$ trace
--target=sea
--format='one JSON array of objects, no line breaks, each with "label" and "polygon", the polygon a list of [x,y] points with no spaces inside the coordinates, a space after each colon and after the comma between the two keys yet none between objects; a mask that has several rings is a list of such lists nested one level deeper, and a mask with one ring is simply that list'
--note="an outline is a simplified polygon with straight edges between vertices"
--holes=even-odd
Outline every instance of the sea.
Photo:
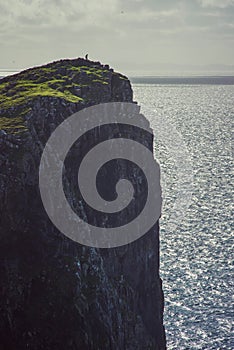
[{"label": "sea", "polygon": [[163,199],[162,215],[160,221],[160,272],[162,280],[165,301],[164,320],[168,350],[234,350],[233,326],[234,322],[233,228],[233,140],[232,127],[234,116],[234,77],[199,77],[143,77],[131,79],[135,99],[141,107],[141,111],[149,120],[154,133],[154,156],[160,164]]},{"label": "sea", "polygon": [[233,255],[233,146],[232,126],[234,114],[234,79],[224,79],[177,80],[173,79],[133,80],[134,99],[141,107],[141,111],[149,120],[155,136],[154,143],[154,152],[161,168],[161,182],[163,194],[163,207],[160,222],[160,274],[162,279],[165,302],[164,319],[168,349],[189,350],[234,350],[233,326],[234,320],[233,294],[234,296]]}]

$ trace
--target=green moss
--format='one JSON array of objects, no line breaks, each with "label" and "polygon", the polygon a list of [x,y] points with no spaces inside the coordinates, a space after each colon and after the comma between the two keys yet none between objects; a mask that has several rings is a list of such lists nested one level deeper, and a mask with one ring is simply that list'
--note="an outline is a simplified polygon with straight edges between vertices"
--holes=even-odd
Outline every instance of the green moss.
[{"label": "green moss", "polygon": [[24,119],[22,117],[12,118],[1,117],[0,120],[0,128],[1,130],[5,130],[7,132],[14,133],[18,133],[24,131],[28,130],[27,129],[24,123]]},{"label": "green moss", "polygon": [[[33,99],[39,96],[55,97],[64,99],[69,102],[76,103],[82,101],[83,99],[73,93],[72,89],[75,87],[80,87],[85,85],[80,85],[73,82],[70,76],[71,72],[74,71],[78,73],[85,72],[86,76],[91,78],[91,82],[107,85],[108,83],[104,78],[109,71],[103,68],[86,66],[74,66],[68,64],[64,65],[60,65],[57,67],[38,67],[27,70],[9,79],[9,81],[4,83],[0,83],[0,108],[7,110],[12,107],[23,105],[24,103]],[[61,75],[61,69],[66,69],[67,75]]]},{"label": "green moss", "polygon": [[92,75],[95,76],[99,78],[103,78],[103,74],[107,73],[109,71],[105,69],[98,69],[94,67],[83,66],[77,67],[74,66],[69,69],[72,71],[84,72],[88,75]]},{"label": "green moss", "polygon": [[76,103],[82,101],[82,98],[71,93],[66,86],[66,83],[63,89],[64,79],[51,79],[51,80],[39,83],[32,80],[18,80],[11,84],[10,82],[0,85],[0,108],[7,109],[14,106],[20,105],[36,97],[42,96],[53,97],[57,97],[62,98],[70,102]]},{"label": "green moss", "polygon": [[120,80],[123,80],[128,81],[128,78],[121,76],[119,76]]},{"label": "green moss", "polygon": [[57,70],[55,68],[47,67],[42,67],[40,68],[42,72],[51,72],[49,73],[54,72]]},{"label": "green moss", "polygon": [[[103,67],[97,65],[93,66],[75,66],[69,61],[51,63],[47,66],[31,68],[15,75],[3,79],[0,83],[0,107],[2,118],[0,115],[0,129],[5,129],[8,133],[11,129],[12,132],[23,130],[27,130],[24,124],[24,117],[29,111],[29,107],[32,101],[38,97],[51,97],[60,98],[71,103],[87,102],[86,100],[77,95],[75,88],[80,88],[88,86],[93,83],[98,83],[106,86],[109,82],[107,81],[109,70]],[[72,81],[75,73],[76,82]]]},{"label": "green moss", "polygon": [[108,82],[107,82],[103,80],[97,79],[93,79],[95,80],[91,80],[93,81],[91,82],[100,83],[104,85],[108,85]]}]

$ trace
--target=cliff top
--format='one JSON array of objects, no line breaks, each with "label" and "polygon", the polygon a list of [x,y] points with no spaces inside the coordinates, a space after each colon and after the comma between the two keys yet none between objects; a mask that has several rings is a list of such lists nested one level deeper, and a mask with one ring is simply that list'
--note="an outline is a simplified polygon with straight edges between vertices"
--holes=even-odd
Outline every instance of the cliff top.
[{"label": "cliff top", "polygon": [[[5,77],[0,80],[0,129],[4,130],[10,133],[20,132],[25,130],[24,116],[30,111],[33,101],[37,98],[49,97],[64,100],[65,102],[86,105],[94,102],[99,103],[95,99],[94,93],[101,87],[101,91],[106,88],[111,89],[112,80],[114,76],[119,79],[128,81],[127,77],[113,71],[108,65],[104,65],[99,62],[91,61],[81,58],[75,59],[65,59],[57,61],[41,66],[27,69],[17,74]],[[91,95],[86,91],[94,91]]]}]

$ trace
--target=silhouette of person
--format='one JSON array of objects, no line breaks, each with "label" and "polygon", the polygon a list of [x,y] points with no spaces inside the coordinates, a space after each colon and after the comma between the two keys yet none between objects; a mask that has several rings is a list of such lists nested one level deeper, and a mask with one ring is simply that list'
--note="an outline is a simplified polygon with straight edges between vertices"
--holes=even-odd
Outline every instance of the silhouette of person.
[{"label": "silhouette of person", "polygon": [[88,54],[86,54],[85,57],[86,60],[88,60]]}]

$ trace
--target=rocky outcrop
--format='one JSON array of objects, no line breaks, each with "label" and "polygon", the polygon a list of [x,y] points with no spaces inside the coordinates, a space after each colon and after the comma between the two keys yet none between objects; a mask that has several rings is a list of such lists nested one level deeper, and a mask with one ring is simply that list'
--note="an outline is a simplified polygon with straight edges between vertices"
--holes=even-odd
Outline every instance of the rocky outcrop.
[{"label": "rocky outcrop", "polygon": [[[52,131],[67,117],[85,107],[103,102],[118,101],[132,102],[132,91],[129,80],[101,63],[80,59],[63,60],[27,70],[15,75],[1,79],[0,84],[0,255],[0,348],[6,350],[42,349],[55,350],[98,350],[165,349],[165,339],[163,323],[163,297],[159,269],[159,231],[158,222],[145,236],[130,244],[119,248],[101,249],[87,247],[70,240],[58,231],[48,218],[41,201],[38,184],[38,170],[42,151]],[[84,148],[96,142],[99,136],[97,132],[93,137],[88,139]],[[143,143],[152,150],[152,137],[146,136]],[[119,168],[122,173],[128,172],[128,168],[120,161]],[[113,129],[106,129],[106,137],[112,138]],[[67,161],[71,168],[74,161],[73,153]],[[74,155],[79,155],[80,149],[74,149]]]}]

